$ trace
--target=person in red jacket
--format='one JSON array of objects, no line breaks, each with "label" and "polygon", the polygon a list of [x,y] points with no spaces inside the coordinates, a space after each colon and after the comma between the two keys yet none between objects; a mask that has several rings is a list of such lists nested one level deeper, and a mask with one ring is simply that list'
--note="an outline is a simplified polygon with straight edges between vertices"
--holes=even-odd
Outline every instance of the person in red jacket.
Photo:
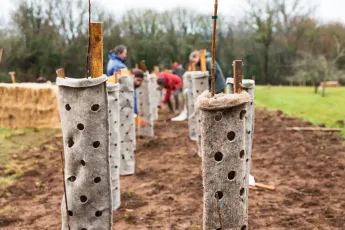
[{"label": "person in red jacket", "polygon": [[[159,78],[157,80],[157,84],[161,87],[166,89],[166,93],[161,106],[167,103],[171,112],[174,112],[174,110],[171,103],[168,103],[170,101],[170,97],[172,92],[174,92],[176,108],[178,109],[178,93],[176,98],[175,92],[178,92],[182,85],[182,81],[180,77],[177,75],[167,72],[162,72],[159,74]],[[175,111],[175,113],[178,112],[178,111]]]}]

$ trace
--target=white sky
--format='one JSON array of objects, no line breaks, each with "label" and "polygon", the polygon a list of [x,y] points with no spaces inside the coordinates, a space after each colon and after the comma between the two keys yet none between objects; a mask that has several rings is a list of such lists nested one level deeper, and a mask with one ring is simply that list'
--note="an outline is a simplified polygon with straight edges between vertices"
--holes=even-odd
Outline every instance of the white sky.
[{"label": "white sky", "polygon": [[[212,13],[213,9],[214,0],[92,0],[92,4],[102,6],[118,15],[130,8],[150,8],[160,10],[170,9],[178,6],[191,8],[196,10],[196,11]],[[305,0],[307,5],[310,1],[317,5],[318,7],[314,16],[323,21],[340,21],[345,23],[345,0]],[[244,0],[239,1],[237,0],[219,0],[219,13],[230,15],[234,17],[242,15],[245,5]],[[10,11],[14,9],[14,5],[16,1],[10,0],[0,0],[0,19],[7,19]]]}]

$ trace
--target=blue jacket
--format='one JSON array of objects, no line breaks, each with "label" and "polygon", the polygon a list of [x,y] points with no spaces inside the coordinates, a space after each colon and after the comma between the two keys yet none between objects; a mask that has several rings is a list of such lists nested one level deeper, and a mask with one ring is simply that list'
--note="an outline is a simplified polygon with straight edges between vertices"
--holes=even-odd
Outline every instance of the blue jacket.
[{"label": "blue jacket", "polygon": [[134,112],[137,116],[138,115],[137,100],[136,88],[134,88]]},{"label": "blue jacket", "polygon": [[113,53],[109,53],[108,55],[109,61],[107,67],[107,76],[109,76],[113,75],[114,72],[118,72],[119,70],[124,68],[127,69],[128,69],[124,62],[120,57]]}]

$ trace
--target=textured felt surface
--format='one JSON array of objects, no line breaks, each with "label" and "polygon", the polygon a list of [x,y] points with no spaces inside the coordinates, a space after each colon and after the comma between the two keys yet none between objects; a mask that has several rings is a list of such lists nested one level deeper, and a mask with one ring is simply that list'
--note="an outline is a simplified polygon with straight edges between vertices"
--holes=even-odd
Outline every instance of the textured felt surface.
[{"label": "textured felt surface", "polygon": [[[209,89],[209,80],[208,82],[209,77],[209,73],[207,72],[203,72],[197,71],[199,72],[192,72],[191,74],[192,82],[193,94],[194,100],[196,100],[198,96],[202,94],[204,91]],[[200,111],[196,110],[195,111],[196,131],[197,142],[198,150],[198,154],[201,158],[200,143],[201,139],[200,130]]]},{"label": "textured felt surface", "polygon": [[152,88],[152,82],[149,78],[150,75],[147,73],[144,74],[144,79],[140,87],[137,88],[137,104],[139,112],[140,119],[145,121],[145,123],[140,123],[138,131],[139,135],[142,136],[153,137],[154,135],[153,119],[152,112],[152,106],[153,102],[152,100],[153,98],[151,94],[153,93]]},{"label": "textured felt surface", "polygon": [[133,76],[120,76],[119,80],[120,88],[120,96],[119,100],[120,104],[120,137],[121,153],[120,171],[120,175],[129,175],[134,174],[135,168],[135,158],[134,154],[136,143],[135,127],[134,108],[134,91]]},{"label": "textured felt surface", "polygon": [[219,205],[224,229],[228,230],[233,229],[247,229],[248,224],[247,215],[247,195],[248,191],[246,173],[245,130],[245,119],[243,115],[246,108],[246,102],[249,96],[245,93],[241,94],[237,97],[227,94],[222,95],[214,98],[209,102],[210,98],[207,93],[198,97],[198,102],[203,101],[208,101],[207,105],[211,105],[212,111],[206,106],[201,107],[200,115],[201,119],[201,146],[204,194],[203,223],[203,229],[217,229],[220,227],[218,211],[218,205],[216,197],[216,192],[219,196]]},{"label": "textured felt surface", "polygon": [[120,139],[120,113],[119,96],[119,92],[120,86],[117,82],[116,84],[112,83],[107,83],[108,98],[109,114],[109,156],[111,181],[112,203],[112,207],[114,211],[119,208],[121,204],[120,195],[120,150],[121,146]]},{"label": "textured felt surface", "polygon": [[151,86],[151,88],[149,88],[150,95],[151,99],[150,99],[152,103],[150,104],[151,106],[151,112],[153,121],[159,120],[158,119],[158,106],[160,103],[160,91],[157,90],[158,86],[156,80],[156,76],[155,74],[151,74],[150,76],[149,74],[149,79]]},{"label": "textured felt surface", "polygon": [[[109,136],[108,105],[106,85],[107,76],[103,76],[95,79],[57,79],[59,105],[63,137],[65,164],[65,177],[69,218],[71,229],[83,229],[94,230],[99,229],[103,230],[112,228],[112,203],[110,183],[109,152]],[[62,205],[62,229],[67,230],[66,213],[65,202],[63,198]]]},{"label": "textured felt surface", "polygon": [[183,77],[183,86],[185,90],[186,94],[187,107],[188,111],[188,118],[189,134],[189,138],[194,141],[197,141],[196,126],[197,125],[195,117],[195,99],[193,90],[192,73],[193,72],[186,72],[184,76]]}]

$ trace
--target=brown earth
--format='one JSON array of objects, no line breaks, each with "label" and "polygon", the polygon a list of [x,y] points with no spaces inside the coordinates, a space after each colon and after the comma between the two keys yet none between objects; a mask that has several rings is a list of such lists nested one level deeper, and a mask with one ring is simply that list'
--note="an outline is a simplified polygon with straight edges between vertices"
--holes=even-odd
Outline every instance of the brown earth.
[{"label": "brown earth", "polygon": [[[295,229],[300,230],[317,229],[328,230],[345,229],[345,160],[344,139],[338,134],[285,131],[286,127],[311,125],[296,118],[287,117],[280,112],[270,112],[263,110],[256,110],[256,117],[252,172],[258,182],[275,185],[277,191],[257,190],[250,190],[249,215],[249,229]],[[166,229],[170,230],[185,229],[202,229],[202,194],[201,162],[197,154],[195,143],[188,140],[187,122],[166,122],[160,119],[155,126],[157,137],[148,139],[138,139],[137,167],[135,176],[121,177],[122,208],[114,213],[114,229]],[[61,137],[54,137],[54,139],[45,144],[38,150],[30,150],[16,154],[13,160],[18,164],[25,162],[28,171],[12,186],[0,191],[0,229],[60,229],[60,206],[62,191],[60,152],[62,148]]]}]

